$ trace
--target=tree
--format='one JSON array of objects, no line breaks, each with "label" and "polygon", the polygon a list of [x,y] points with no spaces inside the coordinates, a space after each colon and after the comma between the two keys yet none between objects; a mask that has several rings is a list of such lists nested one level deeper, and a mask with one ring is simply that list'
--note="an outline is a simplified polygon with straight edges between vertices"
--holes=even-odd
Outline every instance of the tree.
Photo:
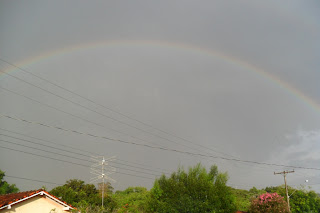
[{"label": "tree", "polygon": [[126,190],[122,191],[117,191],[113,196],[117,203],[117,212],[145,212],[147,211],[147,202],[149,195],[149,193],[146,188],[142,187],[128,187]]},{"label": "tree", "polygon": [[150,211],[155,212],[222,212],[234,212],[235,210],[234,198],[229,187],[226,184],[228,178],[226,173],[219,173],[217,166],[211,166],[209,173],[206,170],[201,164],[198,164],[194,167],[190,167],[188,173],[182,168],[179,168],[177,172],[172,173],[168,179],[165,175],[163,175],[155,181],[154,185],[150,193],[149,207]]},{"label": "tree", "polygon": [[1,169],[0,171],[0,194],[2,194],[15,193],[19,191],[19,190],[16,186],[15,184],[10,184],[3,180],[5,176],[5,171],[4,173]]},{"label": "tree", "polygon": [[68,180],[63,186],[59,186],[51,190],[50,194],[51,193],[56,196],[61,198],[69,204],[77,206],[80,202],[84,203],[90,203],[94,204],[99,203],[98,191],[97,191],[96,187],[92,184],[85,184],[83,180],[71,179],[73,180]]},{"label": "tree", "polygon": [[283,197],[276,193],[271,193],[273,194],[267,193],[261,195],[257,198],[252,200],[251,205],[249,211],[251,213],[272,213],[276,212],[289,213],[289,211],[287,203],[285,202]]},{"label": "tree", "polygon": [[98,189],[100,192],[101,195],[102,193],[102,188],[104,191],[104,195],[105,197],[110,195],[112,194],[114,189],[111,184],[110,182],[105,182],[107,183],[102,184],[104,183],[98,183]]},{"label": "tree", "polygon": [[[288,193],[290,196],[290,209],[292,213],[307,212],[320,212],[320,197],[313,191],[308,191],[302,188],[300,189],[295,189],[291,187],[288,186]],[[275,192],[284,197],[286,196],[286,194],[284,186],[282,185],[283,186],[270,187],[266,187],[266,191],[270,193]]]}]

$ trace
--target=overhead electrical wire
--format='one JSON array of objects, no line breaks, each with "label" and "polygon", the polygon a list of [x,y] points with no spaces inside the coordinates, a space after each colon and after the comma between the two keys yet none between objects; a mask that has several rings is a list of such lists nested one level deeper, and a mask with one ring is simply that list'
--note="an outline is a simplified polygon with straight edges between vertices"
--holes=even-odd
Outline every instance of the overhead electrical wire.
[{"label": "overhead electrical wire", "polygon": [[46,150],[34,147],[32,147],[25,145],[9,141],[0,139],[1,142],[3,142],[17,145],[21,147],[23,147],[30,148],[35,150],[42,151],[53,154],[58,155],[65,157],[66,157],[79,160],[87,162],[95,163],[96,162],[92,161],[76,157],[63,154],[59,153]]},{"label": "overhead electrical wire", "polygon": [[31,83],[13,75],[9,74],[10,73],[0,72],[2,73],[10,76],[25,83],[37,88],[50,94],[60,98],[71,103],[76,105],[80,107],[90,111],[114,121],[130,127],[138,130],[143,132],[168,141],[174,143],[184,146],[185,146],[191,149],[195,149],[192,147],[190,147],[184,144],[179,143],[169,139],[157,135],[153,133],[151,133],[140,128],[134,126],[130,124],[128,124],[124,122],[107,115],[106,115],[95,110],[93,110],[88,107],[73,101],[62,96],[54,93],[48,90]]},{"label": "overhead electrical wire", "polygon": [[[3,134],[0,133],[0,137],[1,135],[7,137],[8,137],[19,140],[43,146],[62,151],[69,153],[70,153],[86,157],[89,159],[84,159],[76,157],[71,157],[73,158],[84,161],[86,161],[90,162],[95,163],[95,161],[89,160],[92,156],[67,150],[56,147],[51,146],[36,142],[28,140],[15,137]],[[158,171],[149,169],[136,166],[134,166],[122,163],[115,162],[111,162],[112,164],[116,164],[133,167],[133,168],[137,168],[139,169],[152,171],[162,173],[169,174],[162,171]],[[58,153],[52,153],[58,155],[65,156],[65,155]],[[9,142],[10,141],[5,141],[0,139],[0,141],[7,142],[8,144]],[[43,150],[36,148],[34,148],[41,151],[45,151],[47,150]],[[12,142],[9,143],[11,143],[15,144],[17,143]],[[22,146],[28,147],[29,146],[21,145]],[[69,157],[71,156],[67,156],[65,157]],[[20,144],[16,144],[18,145],[20,145]]]},{"label": "overhead electrical wire", "polygon": [[[0,89],[2,89],[6,91],[14,94],[25,98],[29,100],[33,101],[37,103],[53,109],[71,116],[74,117],[81,119],[83,121],[85,121],[95,125],[109,129],[118,133],[123,134],[125,135],[133,138],[147,143],[158,145],[158,144],[150,142],[145,140],[128,134],[105,126],[81,117],[82,116],[75,115],[71,113],[65,111],[51,105],[44,103],[43,103],[39,101],[29,97],[13,91],[6,88],[0,86]],[[160,147],[165,147],[163,146],[162,146]]]},{"label": "overhead electrical wire", "polygon": [[1,89],[14,94],[20,96],[37,103],[39,104],[58,111],[73,117],[77,118],[81,120],[95,125],[104,128],[106,128],[115,132],[131,137],[138,140],[153,144],[158,145],[160,145],[159,144],[148,141],[145,140],[128,134],[124,132],[111,128],[95,122],[82,117],[65,111],[51,105],[44,103],[41,102],[35,99],[31,98],[27,96],[13,91],[6,88],[0,86],[0,90]]},{"label": "overhead electrical wire", "polygon": [[165,148],[161,147],[157,147],[145,144],[141,144],[133,142],[117,139],[112,138],[104,136],[101,136],[93,134],[65,128],[57,126],[54,126],[38,122],[31,121],[24,119],[19,118],[6,115],[0,113],[0,117],[3,117],[18,121],[25,122],[25,123],[34,124],[45,127],[50,128],[56,129],[61,131],[70,132],[75,134],[84,135],[109,141],[113,141],[121,143],[129,144],[139,146],[166,151],[174,152],[188,155],[197,156],[207,157],[209,158],[220,159],[230,161],[240,162],[247,163],[262,165],[274,166],[281,167],[286,167],[303,169],[310,170],[320,170],[320,168],[307,167],[297,166],[286,165],[282,164],[268,163],[255,161],[238,159],[234,158],[229,158],[218,156],[208,155],[199,153],[195,153],[184,151],[183,151],[176,149]]},{"label": "overhead electrical wire", "polygon": [[[82,120],[96,125],[101,127],[108,128],[104,126],[88,120],[76,115],[74,115],[72,114],[59,109],[60,108],[53,107],[50,105],[42,103],[36,100],[21,94],[15,92],[8,89],[2,87],[1,89],[11,92],[17,95],[19,95],[33,101],[46,106],[52,108],[56,110],[78,118]],[[110,110],[126,117],[132,120],[134,120],[140,123],[150,127],[159,131],[175,137],[186,141],[188,140],[182,138],[178,136],[176,136],[171,133],[166,132],[156,128],[152,126],[140,121],[133,118],[128,117],[125,115],[112,110],[113,109],[109,109]],[[91,102],[108,109],[107,107],[104,106],[86,98],[82,96],[72,92],[73,91],[68,91]],[[225,153],[221,153],[215,150],[211,150],[213,151],[222,154],[230,156],[232,156]],[[204,148],[208,149],[208,147],[203,146],[200,144],[196,144]],[[54,85],[63,89],[65,88],[58,86],[60,85]],[[45,79],[43,79],[40,77],[38,77],[49,82],[50,84],[51,82]],[[33,75],[33,73],[26,71],[27,72],[32,75]],[[125,133],[119,132],[119,133],[123,134],[127,134]],[[141,140],[143,139],[136,138],[136,139]],[[158,137],[160,137],[157,135],[153,135]],[[194,142],[190,141],[188,142],[192,143]],[[115,130],[111,129],[111,130],[116,131],[118,130]],[[15,77],[15,76],[10,75],[10,76]],[[133,136],[128,135],[131,137]],[[28,83],[25,81],[24,81],[24,82]],[[18,79],[21,80],[23,79]],[[1,57],[0,59],[1,61]]]},{"label": "overhead electrical wire", "polygon": [[[118,120],[104,114],[98,112],[78,103],[65,98],[52,92],[33,84],[22,79],[7,73],[4,73],[12,77],[28,84],[58,97],[70,102],[81,107],[96,113],[104,116],[113,120],[121,123],[144,132],[152,135],[166,140],[177,144],[185,146],[193,150],[194,148],[191,147],[171,140],[152,133],[150,133],[142,129]],[[80,119],[84,121],[86,121],[101,127],[106,127],[100,124],[93,122],[81,117],[67,112],[52,106],[40,102],[36,100],[8,89],[1,87],[3,89],[7,91],[15,94],[21,96],[30,100],[46,106],[52,108],[56,110]],[[122,134],[124,134],[136,139],[141,140],[146,142],[146,141],[127,134],[114,129],[110,129],[112,130]],[[213,149],[214,152],[225,155],[234,157],[234,156],[224,153],[214,150]],[[155,143],[153,143],[149,141],[149,143],[153,144]],[[202,152],[198,149],[194,149],[196,150]],[[206,154],[210,154],[207,151]],[[202,156],[197,155],[201,158]],[[210,148],[205,147],[208,149]],[[160,146],[157,144],[156,144],[156,145]]]},{"label": "overhead electrical wire", "polygon": [[[111,111],[121,115],[132,120],[134,120],[140,123],[150,127],[159,131],[175,137],[185,141],[187,141],[193,144],[193,142],[180,137],[168,132],[162,130],[152,126],[148,124],[138,120],[116,111],[101,104],[95,102],[87,98],[76,93],[50,81],[34,74],[15,65],[7,61],[3,60],[0,57],[0,61],[1,60],[13,66],[24,71],[29,74],[34,76],[42,80],[46,81],[51,84],[67,91],[84,99],[95,104],[107,109]],[[77,117],[83,120],[94,124],[100,126],[107,128],[108,127],[103,126],[91,121],[84,119],[79,116],[74,115],[70,113],[63,111],[59,109],[46,104],[43,105],[45,105],[61,112],[63,112],[75,117]],[[44,104],[38,101],[23,95],[17,93],[4,88],[1,88],[13,93],[17,95],[19,95],[36,102],[40,104]],[[219,152],[215,150],[211,150],[213,151],[222,154],[230,156],[234,157],[231,155],[227,155],[229,154]],[[195,144],[197,145],[207,149],[211,149],[200,144]],[[122,134],[127,134],[125,133],[119,132]],[[118,130],[115,130],[111,129],[111,130],[116,131]],[[15,76],[9,75],[13,77]],[[128,135],[131,137],[133,136]],[[141,140],[143,139],[138,139]],[[128,162],[130,161],[125,161]]]},{"label": "overhead electrical wire", "polygon": [[[51,149],[56,149],[61,151],[70,153],[78,155],[83,156],[90,158],[90,157],[91,156],[87,155],[80,153],[76,152],[63,149],[58,147],[54,147],[49,145],[47,145],[40,143],[28,140],[15,137],[4,134],[1,134],[0,132],[0,137],[1,135],[3,136],[19,140],[39,145],[46,147],[53,148]],[[81,160],[88,161],[85,159],[79,159]]]},{"label": "overhead electrical wire", "polygon": [[[49,83],[53,85],[70,93],[97,105],[109,110],[113,112],[140,123],[144,125],[152,128],[166,134],[187,142],[194,145],[201,147],[207,150],[210,150],[217,153],[232,157],[235,157],[233,156],[228,154],[220,151],[215,150],[209,147],[204,146],[200,144],[196,144],[193,142],[189,140],[183,138],[172,133],[156,128],[151,125],[137,119],[136,119],[117,111],[96,102],[79,94],[72,91],[61,86],[46,79],[26,70],[8,61],[1,58],[0,59],[0,60],[22,71]],[[98,112],[89,108],[78,103],[65,98],[52,92],[35,85],[22,79],[8,73],[4,72],[1,72],[37,88],[56,96],[88,110],[108,118],[112,120],[135,129],[139,130],[143,132],[154,136],[168,141],[174,143],[185,146],[189,148],[193,149],[195,149],[188,146],[158,135],[153,133],[151,133],[145,130],[124,122],[107,115]],[[201,150],[196,150],[199,151]]]},{"label": "overhead electrical wire", "polygon": [[[111,109],[111,108],[104,105],[98,103],[90,99],[72,91],[53,82],[37,75],[22,68],[6,60],[0,58],[0,60],[22,71],[49,83],[49,84],[53,85],[70,93],[88,101],[95,104],[96,105],[102,107],[120,115],[129,119],[132,120],[149,127],[158,131],[182,140],[192,144],[194,144],[193,142],[189,140],[183,138],[172,133],[162,130],[144,122],[129,116],[125,114],[115,110]],[[40,102],[24,95],[19,94],[13,91],[11,91],[5,88],[1,88],[5,90],[24,97],[28,99],[47,106],[54,109],[85,121],[89,122],[98,126],[102,126],[102,125],[96,123],[83,118],[79,116],[75,115],[72,114],[51,106]],[[217,153],[218,153],[229,156],[234,157],[234,156],[203,146],[200,144],[195,144],[196,145],[203,148],[208,149]],[[119,130],[110,129],[117,132],[119,132],[117,133],[128,135],[125,133],[117,131]],[[163,139],[168,140],[168,139],[162,137],[154,134],[152,132],[152,135],[159,137]],[[118,120],[117,121],[121,123],[132,127],[136,128],[124,122],[123,123]],[[9,76],[13,77],[17,79],[17,77],[11,75]],[[143,141],[147,141],[137,138],[136,139]],[[139,128],[138,128],[139,130],[143,131],[145,131]],[[136,138],[133,136],[127,135],[134,138]],[[31,84],[25,81],[24,82],[26,83]],[[23,80],[19,78],[18,80]],[[103,126],[104,128],[108,128],[104,126]],[[177,142],[171,141],[175,143]]]},{"label": "overhead electrical wire", "polygon": [[69,146],[65,144],[60,143],[56,143],[48,140],[42,139],[35,137],[24,134],[14,131],[5,129],[0,127],[1,130],[12,133],[22,136],[31,138],[37,140],[45,142],[51,144],[55,144],[61,146],[66,147],[70,149],[76,150],[87,153],[94,155],[100,155],[97,153],[86,150],[80,149],[76,147]]},{"label": "overhead electrical wire", "polygon": [[[62,156],[65,157],[71,158],[73,159],[80,160],[91,163],[95,163],[97,162],[88,159],[84,159],[76,157],[63,154],[46,150],[37,148],[36,147],[32,147],[17,143],[10,141],[0,139],[0,141],[11,144],[14,144],[19,146],[28,148],[32,149],[49,153]],[[128,171],[138,172],[141,173],[155,176],[159,176],[159,174],[155,174],[141,171],[139,171],[131,169],[125,168],[114,166],[112,166],[118,169],[126,169]],[[112,163],[117,164],[119,163],[114,162]],[[125,164],[121,164],[120,162],[120,165],[124,165]]]},{"label": "overhead electrical wire", "polygon": [[[76,152],[72,151],[68,151],[68,152],[73,153],[79,155],[85,156],[89,158],[91,158],[93,154],[94,155],[102,155],[94,152],[91,152],[87,150],[80,149],[76,147],[65,145],[67,144],[58,143],[51,141],[31,136],[14,131],[5,129],[0,127],[0,131],[1,130],[12,133],[22,136],[45,142],[50,144],[54,144],[59,146],[66,147],[73,150],[77,150],[83,152],[84,153],[81,153]],[[146,167],[151,167],[150,165],[143,164],[130,161],[128,161],[117,158],[116,160],[119,161],[131,164],[133,165],[123,164],[131,167],[143,169],[142,167],[140,167],[134,165],[138,165]],[[152,166],[152,169],[153,168],[158,170],[149,169],[147,168],[143,168],[144,169],[146,170],[164,173],[171,172],[173,172],[172,171],[165,169]],[[2,135],[16,139],[25,141],[29,141],[28,140],[15,137],[2,134]],[[82,154],[85,153],[92,154],[90,155]],[[119,163],[117,162],[112,162],[115,163]],[[58,149],[60,148],[56,148],[54,149]]]},{"label": "overhead electrical wire", "polygon": [[12,178],[26,180],[31,181],[44,183],[48,184],[59,185],[64,185],[62,184],[51,182],[40,180],[39,180],[28,178],[19,177],[10,175],[5,175],[5,179],[7,177]]},{"label": "overhead electrical wire", "polygon": [[[1,148],[9,150],[18,152],[35,156],[44,158],[58,161],[63,162],[80,166],[88,168],[91,166],[87,165],[64,160],[51,157],[47,156],[40,155],[38,154],[25,151],[15,149],[7,147],[1,146],[0,147]],[[148,179],[155,180],[152,178],[143,176],[135,175],[123,172],[116,171],[115,173],[117,173],[132,176]]]}]

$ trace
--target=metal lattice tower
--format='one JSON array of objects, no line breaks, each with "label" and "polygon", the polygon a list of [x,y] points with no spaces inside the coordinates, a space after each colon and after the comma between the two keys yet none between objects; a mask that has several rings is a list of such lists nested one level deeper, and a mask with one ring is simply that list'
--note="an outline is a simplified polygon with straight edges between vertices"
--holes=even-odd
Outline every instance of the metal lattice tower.
[{"label": "metal lattice tower", "polygon": [[116,181],[108,176],[116,172],[116,168],[113,167],[109,165],[109,162],[113,161],[116,159],[115,156],[105,159],[104,156],[95,156],[91,157],[91,160],[96,162],[91,166],[91,170],[90,172],[93,177],[89,179],[91,183],[97,182],[99,183],[102,179],[102,207],[103,209],[104,195],[105,184],[109,179],[109,181],[116,182]]}]

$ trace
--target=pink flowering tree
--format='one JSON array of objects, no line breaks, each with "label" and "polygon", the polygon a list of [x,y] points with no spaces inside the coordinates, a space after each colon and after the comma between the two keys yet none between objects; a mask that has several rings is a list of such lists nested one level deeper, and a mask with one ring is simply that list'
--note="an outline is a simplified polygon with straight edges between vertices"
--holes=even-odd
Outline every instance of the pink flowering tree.
[{"label": "pink flowering tree", "polygon": [[276,193],[266,193],[261,195],[257,198],[252,200],[249,212],[252,213],[275,213],[273,212],[282,213],[289,213],[288,207],[286,202],[283,197],[279,195]]}]

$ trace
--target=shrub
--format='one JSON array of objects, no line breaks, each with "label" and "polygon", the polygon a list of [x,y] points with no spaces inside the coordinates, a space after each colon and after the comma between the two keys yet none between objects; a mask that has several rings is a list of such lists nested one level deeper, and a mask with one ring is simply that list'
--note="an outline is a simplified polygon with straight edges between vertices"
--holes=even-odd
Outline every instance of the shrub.
[{"label": "shrub", "polygon": [[288,206],[283,197],[279,195],[276,193],[266,193],[261,195],[257,198],[252,200],[249,212],[252,213],[272,213],[276,212],[281,213],[289,213]]}]

